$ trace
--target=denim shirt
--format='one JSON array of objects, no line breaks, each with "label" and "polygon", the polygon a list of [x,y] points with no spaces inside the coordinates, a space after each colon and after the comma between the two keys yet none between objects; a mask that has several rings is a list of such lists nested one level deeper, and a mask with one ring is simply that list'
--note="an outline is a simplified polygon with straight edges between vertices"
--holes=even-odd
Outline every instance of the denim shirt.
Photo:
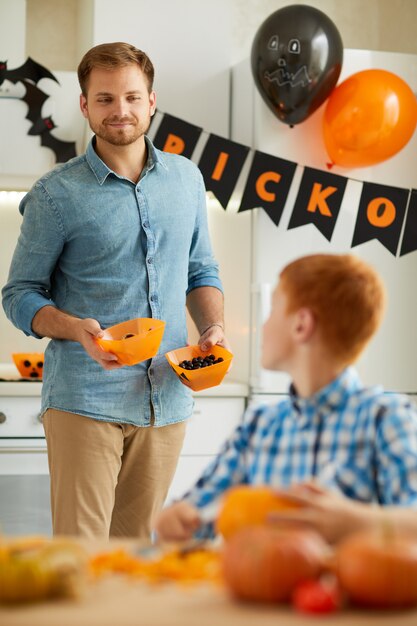
[{"label": "denim shirt", "polygon": [[2,292],[5,312],[14,325],[28,335],[36,336],[31,327],[34,314],[45,305],[53,305],[77,317],[97,319],[102,328],[139,317],[152,317],[166,321],[164,336],[157,357],[137,365],[106,371],[88,355],[78,342],[52,339],[46,347],[42,394],[42,413],[49,407],[109,421],[146,426],[151,425],[151,402],[153,406],[155,427],[184,420],[192,414],[193,400],[189,390],[179,382],[164,356],[167,351],[186,345],[187,337],[185,304],[187,293],[197,287],[210,286],[222,290],[217,263],[213,257],[208,230],[204,182],[198,167],[185,157],[158,151],[146,137],[148,160],[137,184],[113,172],[95,153],[93,138],[84,154],[58,166],[39,180],[23,199],[19,209],[23,216],[21,231],[12,261],[8,281]]}]

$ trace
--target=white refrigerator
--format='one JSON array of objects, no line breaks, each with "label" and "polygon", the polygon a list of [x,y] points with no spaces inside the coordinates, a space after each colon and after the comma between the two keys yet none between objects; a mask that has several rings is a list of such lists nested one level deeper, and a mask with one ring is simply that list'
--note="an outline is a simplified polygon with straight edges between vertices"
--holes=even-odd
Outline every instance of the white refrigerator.
[{"label": "white refrigerator", "polygon": [[[328,160],[322,136],[322,123],[325,103],[306,121],[292,128],[280,122],[264,103],[254,84],[250,69],[250,61],[246,60],[234,68],[232,74],[232,139],[259,151],[298,163],[279,225],[275,225],[263,209],[251,209],[251,281],[250,384],[253,400],[272,400],[288,391],[288,378],[285,374],[266,371],[259,366],[262,325],[269,313],[271,293],[276,283],[279,270],[292,260],[305,254],[320,252],[352,252],[370,262],[383,277],[388,293],[388,306],[381,327],[357,365],[364,384],[382,383],[388,392],[398,391],[417,395],[417,251],[396,258],[377,239],[352,247],[352,238],[363,181],[410,189],[417,188],[417,131],[404,149],[389,160],[371,167],[350,170],[334,167],[332,171],[348,179],[345,193],[331,241],[327,240],[312,223],[287,230],[305,166],[325,171]],[[383,69],[393,72],[405,80],[413,91],[417,93],[417,56],[404,54],[345,49],[342,72],[338,84],[351,75],[364,69]],[[242,193],[245,177],[243,172],[235,192],[237,196]],[[239,197],[235,197],[234,205],[239,207]]]}]

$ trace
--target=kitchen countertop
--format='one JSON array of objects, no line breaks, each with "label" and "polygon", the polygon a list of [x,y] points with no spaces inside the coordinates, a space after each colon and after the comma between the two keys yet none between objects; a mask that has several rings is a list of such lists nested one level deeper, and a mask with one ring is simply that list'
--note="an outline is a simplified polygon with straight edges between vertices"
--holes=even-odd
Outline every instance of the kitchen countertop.
[{"label": "kitchen countertop", "polygon": [[[38,381],[5,380],[0,382],[0,396],[41,396],[42,383]],[[209,389],[192,393],[196,397],[213,397],[217,398],[226,397],[248,397],[248,385],[230,380],[218,386],[209,388]]]}]

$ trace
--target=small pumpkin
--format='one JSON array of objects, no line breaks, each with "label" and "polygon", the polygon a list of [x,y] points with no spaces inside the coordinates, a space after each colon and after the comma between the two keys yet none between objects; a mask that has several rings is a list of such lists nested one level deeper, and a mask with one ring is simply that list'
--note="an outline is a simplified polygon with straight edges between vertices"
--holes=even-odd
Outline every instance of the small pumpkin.
[{"label": "small pumpkin", "polygon": [[69,539],[51,539],[39,537],[23,537],[4,541],[0,541],[0,604],[32,602],[58,597],[77,597],[84,591],[88,578],[88,555],[81,545]]},{"label": "small pumpkin", "polygon": [[248,601],[281,603],[289,601],[295,588],[303,581],[318,578],[324,567],[328,551],[328,546],[321,537],[314,531],[285,527],[251,526],[236,532],[224,546],[222,556],[222,568],[225,584],[235,598]]},{"label": "small pumpkin", "polygon": [[338,546],[335,556],[335,570],[342,588],[353,603],[365,607],[380,609],[390,609],[417,606],[417,537],[403,534],[390,527],[384,527],[368,531],[364,531],[350,535]]},{"label": "small pumpkin", "polygon": [[266,524],[268,516],[271,512],[294,508],[299,508],[300,505],[282,496],[278,496],[272,488],[267,486],[258,486],[240,485],[231,488],[225,493],[220,511],[217,519],[216,526],[217,531],[227,540],[239,530],[248,526]]}]

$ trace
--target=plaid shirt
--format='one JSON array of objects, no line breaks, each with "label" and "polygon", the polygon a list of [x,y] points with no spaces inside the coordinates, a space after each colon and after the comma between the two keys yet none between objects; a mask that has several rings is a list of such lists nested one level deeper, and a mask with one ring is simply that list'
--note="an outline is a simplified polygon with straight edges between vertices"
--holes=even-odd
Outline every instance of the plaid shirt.
[{"label": "plaid shirt", "polygon": [[375,501],[384,504],[417,505],[417,409],[406,396],[384,392],[382,387],[364,388],[354,368],[347,368],[338,378],[309,398],[299,397],[291,386],[289,397],[273,405],[265,405],[247,410],[240,425],[225,443],[219,453],[184,499],[199,507],[203,507],[216,500],[229,487],[237,484],[268,485],[283,487],[313,478],[322,484],[338,490],[350,498],[367,502]]}]

